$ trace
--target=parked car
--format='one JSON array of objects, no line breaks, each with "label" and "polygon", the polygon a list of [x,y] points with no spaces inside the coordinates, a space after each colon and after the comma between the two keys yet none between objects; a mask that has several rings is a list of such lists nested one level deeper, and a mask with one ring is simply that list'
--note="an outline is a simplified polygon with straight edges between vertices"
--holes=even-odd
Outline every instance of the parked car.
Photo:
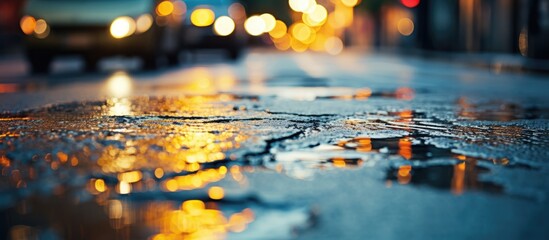
[{"label": "parked car", "polygon": [[181,18],[184,14],[180,8],[184,4],[179,0],[174,1],[141,0],[28,0],[20,24],[21,30],[27,35],[25,39],[27,56],[32,72],[37,73],[48,73],[53,58],[58,55],[77,54],[84,56],[86,70],[96,70],[100,58],[114,55],[137,56],[143,59],[143,68],[152,69],[157,67],[158,57],[163,56],[167,57],[168,63],[176,63],[180,47],[178,40]]},{"label": "parked car", "polygon": [[199,49],[225,49],[231,59],[237,59],[240,55],[244,45],[247,41],[247,36],[244,29],[244,22],[246,18],[246,14],[244,8],[239,2],[232,0],[185,0],[187,12],[184,18],[184,23],[182,24],[181,39],[183,48],[188,50]]}]

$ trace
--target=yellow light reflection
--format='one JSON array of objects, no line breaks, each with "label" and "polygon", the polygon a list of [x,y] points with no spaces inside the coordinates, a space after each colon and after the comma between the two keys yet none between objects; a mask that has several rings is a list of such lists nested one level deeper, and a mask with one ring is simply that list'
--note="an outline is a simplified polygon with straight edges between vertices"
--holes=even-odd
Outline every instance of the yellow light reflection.
[{"label": "yellow light reflection", "polygon": [[118,185],[118,189],[117,189],[119,193],[124,195],[125,194],[129,194],[131,192],[132,188],[130,183],[123,181],[121,181]]},{"label": "yellow light reflection", "polygon": [[215,19],[215,14],[211,9],[203,8],[198,8],[200,9],[195,9],[191,14],[191,15],[190,19],[192,24],[198,27],[205,27],[209,26],[213,24]]},{"label": "yellow light reflection", "polygon": [[163,177],[164,175],[164,170],[161,168],[156,168],[154,172],[155,177],[159,179]]},{"label": "yellow light reflection", "polygon": [[412,167],[408,165],[404,165],[406,166],[401,166],[398,171],[397,178],[399,183],[404,185],[409,183],[411,181],[412,177],[411,173]]},{"label": "yellow light reflection", "polygon": [[106,84],[107,92],[110,98],[111,97],[120,98],[127,97],[131,94],[133,86],[133,81],[131,77],[125,72],[121,71],[117,71],[119,72],[116,72],[108,78]]},{"label": "yellow light reflection", "polygon": [[462,194],[464,192],[465,188],[465,176],[466,164],[467,163],[463,162],[454,166],[454,173],[452,178],[452,182],[451,189],[453,194],[458,195]]},{"label": "yellow light reflection", "polygon": [[118,179],[121,181],[129,183],[133,183],[137,182],[141,180],[143,175],[140,171],[132,171],[130,172],[126,172],[118,174]]},{"label": "yellow light reflection", "polygon": [[181,209],[173,209],[152,205],[147,212],[151,213],[146,225],[155,226],[160,231],[150,238],[154,240],[179,239],[226,239],[228,231],[237,232],[241,232],[246,229],[248,225],[254,220],[254,214],[252,210],[248,208],[230,215],[229,220],[224,216],[223,212],[212,208],[200,200],[189,200],[182,203]]},{"label": "yellow light reflection", "polygon": [[410,139],[406,138],[401,138],[403,139],[400,139],[398,144],[399,148],[398,153],[400,155],[404,158],[408,160],[410,160],[412,157],[412,143]]}]

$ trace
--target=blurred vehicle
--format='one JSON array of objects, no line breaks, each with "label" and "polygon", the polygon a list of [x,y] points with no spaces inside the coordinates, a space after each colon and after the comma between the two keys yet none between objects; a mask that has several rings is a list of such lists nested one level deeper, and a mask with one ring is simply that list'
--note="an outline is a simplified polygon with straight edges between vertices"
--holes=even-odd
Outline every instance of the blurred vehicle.
[{"label": "blurred vehicle", "polygon": [[114,55],[137,56],[143,59],[143,67],[147,69],[153,69],[157,67],[159,56],[166,56],[169,64],[177,62],[179,48],[177,39],[182,13],[175,3],[181,1],[130,0],[29,0],[24,9],[24,15],[20,22],[21,29],[26,35],[25,42],[27,50],[27,56],[32,72],[37,73],[48,73],[52,61],[55,56],[69,54],[78,54],[84,57],[86,71],[96,70],[100,58]]},{"label": "blurred vehicle", "polygon": [[247,36],[244,29],[244,23],[246,16],[244,7],[236,1],[232,0],[185,0],[187,11],[181,33],[181,41],[183,48],[188,50],[197,49],[225,49],[230,59],[237,59],[240,55],[244,45],[247,41]]}]

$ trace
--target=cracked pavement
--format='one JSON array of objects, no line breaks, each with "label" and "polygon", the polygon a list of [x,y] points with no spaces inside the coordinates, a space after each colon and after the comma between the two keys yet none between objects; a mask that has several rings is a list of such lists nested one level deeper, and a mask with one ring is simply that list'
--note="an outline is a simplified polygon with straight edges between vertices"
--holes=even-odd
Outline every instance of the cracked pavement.
[{"label": "cracked pavement", "polygon": [[16,90],[0,93],[0,208],[2,237],[25,233],[43,239],[203,239],[221,238],[238,239],[401,239],[403,235],[411,239],[519,239],[546,239],[549,235],[549,206],[549,115],[548,76],[493,71],[414,58],[361,52],[348,52],[336,57],[311,53],[298,54],[253,50],[240,62],[228,63],[207,57],[179,67],[151,73],[105,68],[101,74],[77,75],[70,63],[57,63],[57,72],[49,76],[31,77],[14,73],[0,81]]}]

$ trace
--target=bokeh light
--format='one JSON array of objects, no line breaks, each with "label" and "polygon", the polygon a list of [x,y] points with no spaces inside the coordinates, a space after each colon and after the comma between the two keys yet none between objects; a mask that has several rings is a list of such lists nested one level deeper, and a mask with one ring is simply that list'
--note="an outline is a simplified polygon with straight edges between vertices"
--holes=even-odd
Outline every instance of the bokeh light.
[{"label": "bokeh light", "polygon": [[420,0],[401,0],[401,3],[405,6],[409,8],[413,8],[419,5],[420,4]]},{"label": "bokeh light", "polygon": [[341,0],[342,4],[348,7],[353,7],[357,5],[357,3],[358,5],[360,1],[358,0]]},{"label": "bokeh light", "polygon": [[123,38],[131,35],[135,32],[136,28],[136,25],[133,19],[129,17],[125,16],[117,18],[113,21],[110,27],[110,31],[111,35],[115,38]]},{"label": "bokeh light", "polygon": [[275,27],[276,23],[276,20],[274,16],[268,13],[266,13],[259,16],[263,19],[263,20],[265,24],[265,28],[264,28],[263,32],[268,32],[272,31]]},{"label": "bokeh light", "polygon": [[36,27],[36,21],[34,17],[30,16],[25,16],[21,19],[20,24],[21,29],[25,34],[29,35],[33,33]]},{"label": "bokeh light", "polygon": [[287,32],[287,27],[285,23],[279,20],[276,20],[275,24],[272,30],[270,32],[269,30],[269,35],[274,38],[281,38],[285,36]]},{"label": "bokeh light", "polygon": [[289,5],[292,10],[298,12],[306,12],[313,8],[313,7],[317,5],[315,0],[289,0]]},{"label": "bokeh light", "polygon": [[209,26],[213,24],[215,19],[215,14],[211,9],[203,8],[198,8],[200,9],[195,9],[191,14],[191,15],[190,19],[192,24],[198,27],[205,27]]},{"label": "bokeh light", "polygon": [[174,9],[174,6],[172,2],[170,1],[163,1],[157,6],[156,11],[159,16],[167,16],[173,13]]},{"label": "bokeh light", "polygon": [[224,195],[224,191],[223,188],[215,186],[213,187],[211,187],[208,191],[208,195],[211,199],[216,200],[218,200],[223,199]]},{"label": "bokeh light", "polygon": [[215,21],[214,26],[214,30],[217,35],[223,36],[227,36],[234,32],[235,28],[235,24],[233,20],[230,17],[226,16],[221,16]]},{"label": "bokeh light", "polygon": [[153,23],[153,19],[151,15],[149,14],[143,14],[137,18],[136,25],[136,32],[138,33],[142,33],[148,31],[151,27]]},{"label": "bokeh light", "polygon": [[40,19],[36,21],[36,25],[34,29],[34,33],[39,35],[45,33],[48,27],[48,26],[45,20],[41,19]]},{"label": "bokeh light", "polygon": [[244,26],[247,33],[253,36],[258,36],[265,32],[264,31],[266,27],[264,26],[266,25],[263,19],[259,16],[250,16],[245,22]]},{"label": "bokeh light", "polygon": [[340,53],[341,53],[344,47],[342,40],[337,37],[330,37],[326,40],[325,45],[325,51],[332,55],[336,55]]},{"label": "bokeh light", "polygon": [[397,28],[398,28],[399,33],[403,35],[404,36],[410,36],[414,31],[414,24],[412,20],[408,18],[403,18],[399,20]]}]

